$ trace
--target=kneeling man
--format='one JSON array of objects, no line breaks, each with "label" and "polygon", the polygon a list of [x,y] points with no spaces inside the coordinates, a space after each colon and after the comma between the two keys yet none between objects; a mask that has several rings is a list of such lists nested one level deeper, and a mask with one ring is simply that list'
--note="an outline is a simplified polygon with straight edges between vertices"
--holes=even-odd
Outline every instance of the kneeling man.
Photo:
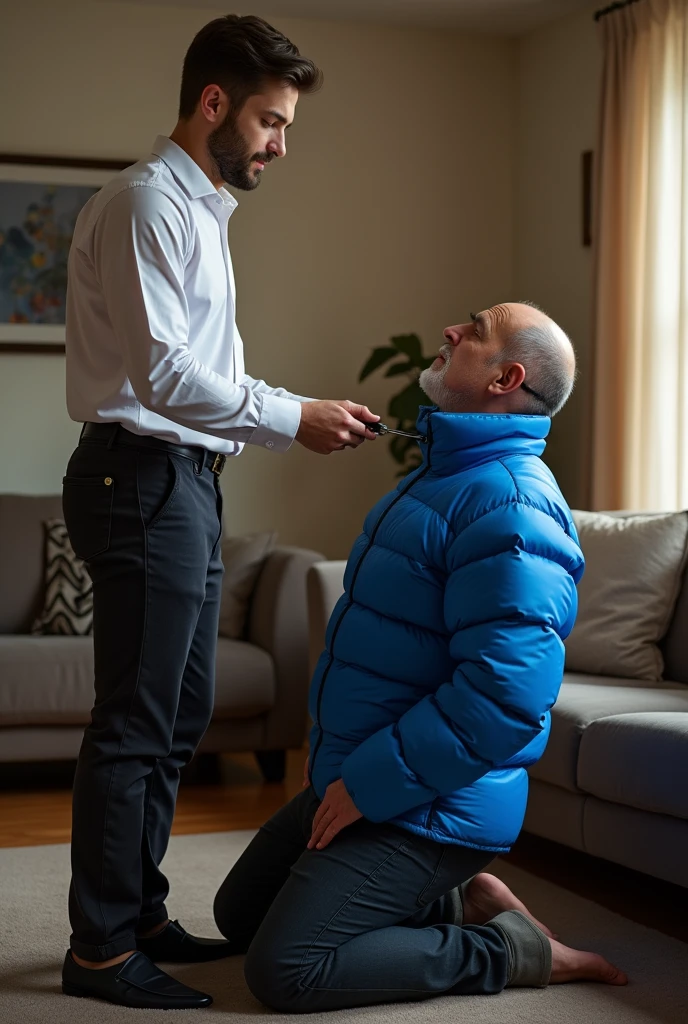
[{"label": "kneeling man", "polygon": [[571,393],[575,370],[574,352],[564,332],[538,309],[526,304],[501,304],[444,331],[446,343],[420,383],[435,405],[421,410],[418,421],[423,464],[373,508],[348,560],[344,593],[332,615],[311,691],[312,732],[308,786],[262,828],[221,886],[215,901],[216,924],[238,952],[247,952],[245,979],[257,999],[282,1012],[311,1012],[452,994],[496,993],[508,986],[537,986],[586,979],[625,985],[626,976],[598,956],[563,947],[498,879],[483,872],[496,855],[507,852],[522,826],[527,796],[527,768],[543,754],[564,667],[564,640],[574,624],[583,560],[570,512],[548,467],[540,460],[551,421]]}]

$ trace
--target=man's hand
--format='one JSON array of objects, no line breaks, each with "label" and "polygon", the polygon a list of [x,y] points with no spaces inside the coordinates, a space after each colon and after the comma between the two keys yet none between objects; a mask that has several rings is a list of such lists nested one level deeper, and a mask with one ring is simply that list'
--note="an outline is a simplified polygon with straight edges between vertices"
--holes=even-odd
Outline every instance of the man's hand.
[{"label": "man's hand", "polygon": [[314,817],[311,838],[308,844],[308,849],[324,849],[341,830],[363,816],[356,808],[344,785],[343,781],[339,779],[328,786],[323,800]]},{"label": "man's hand", "polygon": [[364,422],[378,422],[381,418],[373,413],[365,406],[355,404],[349,401],[317,401],[301,403],[301,422],[295,439],[309,450],[319,454],[326,454],[349,447],[358,447],[365,439],[374,440],[379,436],[366,428]]}]

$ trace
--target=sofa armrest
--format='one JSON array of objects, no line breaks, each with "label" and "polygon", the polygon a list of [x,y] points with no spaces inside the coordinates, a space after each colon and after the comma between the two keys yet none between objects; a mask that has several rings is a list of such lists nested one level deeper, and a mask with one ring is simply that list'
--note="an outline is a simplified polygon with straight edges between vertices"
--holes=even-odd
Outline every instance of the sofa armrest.
[{"label": "sofa armrest", "polygon": [[343,580],[347,561],[333,561],[320,561],[311,566],[307,576],[308,617],[309,621],[309,666],[311,676],[325,646],[325,636],[330,617],[337,602],[344,591]]},{"label": "sofa armrest", "polygon": [[306,589],[306,577],[311,565],[324,559],[322,554],[294,547],[277,547],[267,558],[255,588],[250,609],[247,640],[270,654],[274,662],[276,691],[274,706],[265,719],[264,750],[300,748],[305,740],[308,689],[310,680],[308,661],[309,640]]}]

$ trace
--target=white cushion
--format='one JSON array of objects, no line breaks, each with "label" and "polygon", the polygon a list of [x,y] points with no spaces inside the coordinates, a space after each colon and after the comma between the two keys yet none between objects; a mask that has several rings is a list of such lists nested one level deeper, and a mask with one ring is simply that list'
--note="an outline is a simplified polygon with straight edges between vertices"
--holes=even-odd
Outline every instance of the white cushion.
[{"label": "white cushion", "polygon": [[658,644],[667,631],[677,598],[688,551],[688,513],[636,514],[620,517],[598,513],[574,511],[573,515],[586,563],[586,569],[578,589],[579,611],[575,627],[566,642],[566,667],[568,671],[658,681],[663,673],[663,660]]}]

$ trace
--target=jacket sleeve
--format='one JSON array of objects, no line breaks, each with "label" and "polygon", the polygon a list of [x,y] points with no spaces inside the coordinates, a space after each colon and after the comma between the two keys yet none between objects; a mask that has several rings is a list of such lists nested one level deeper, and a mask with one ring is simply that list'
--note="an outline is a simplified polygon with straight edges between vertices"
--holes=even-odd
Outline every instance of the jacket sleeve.
[{"label": "jacket sleeve", "polygon": [[557,698],[564,670],[564,639],[572,627],[577,606],[576,583],[583,571],[583,558],[576,542],[550,514],[516,500],[489,511],[466,527],[449,547],[443,623],[450,636],[450,652],[457,665],[452,678],[407,711],[397,722],[371,735],[343,761],[342,778],[359,811],[371,821],[389,820],[410,809],[468,786],[498,765],[502,766],[540,736],[547,723],[547,713]]}]

